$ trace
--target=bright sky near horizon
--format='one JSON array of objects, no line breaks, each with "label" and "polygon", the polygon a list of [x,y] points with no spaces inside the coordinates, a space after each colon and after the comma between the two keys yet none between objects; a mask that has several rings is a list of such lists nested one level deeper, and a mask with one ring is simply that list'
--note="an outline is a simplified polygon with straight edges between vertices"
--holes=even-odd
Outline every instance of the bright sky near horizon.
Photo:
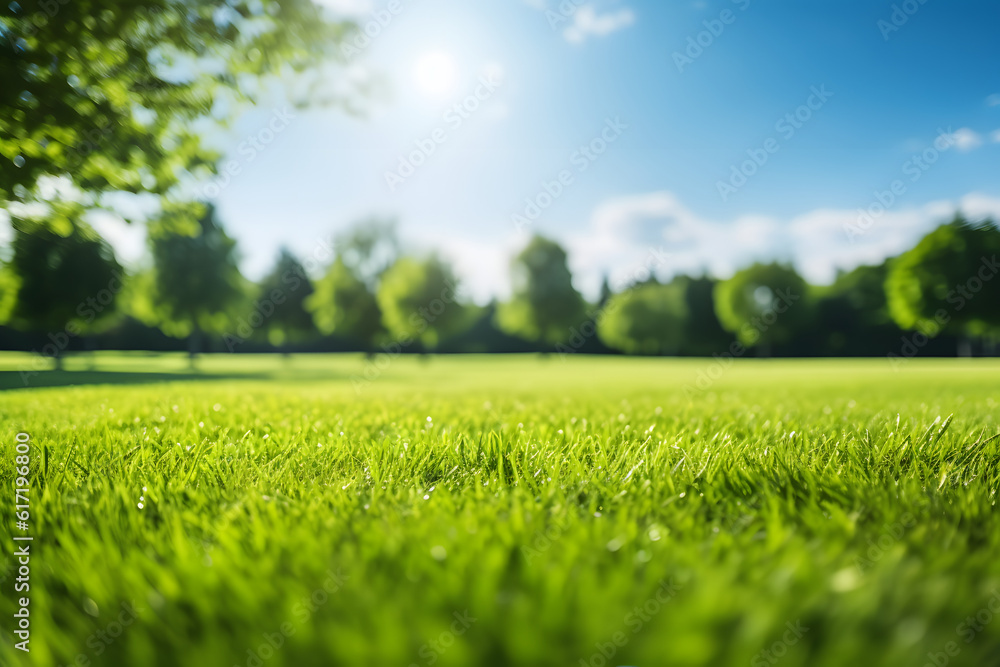
[{"label": "bright sky near horizon", "polygon": [[[271,266],[282,243],[308,257],[323,238],[369,216],[397,217],[403,239],[414,248],[439,250],[454,263],[470,295],[480,302],[508,292],[508,260],[534,230],[564,243],[579,287],[593,297],[604,273],[622,283],[642,265],[651,265],[661,276],[706,270],[722,277],[753,260],[788,259],[812,282],[830,282],[837,270],[895,255],[960,208],[970,217],[1000,216],[1000,60],[995,49],[1000,3],[935,0],[859,1],[663,0],[323,0],[333,11],[352,14],[375,36],[360,45],[351,72],[379,82],[361,117],[326,107],[286,114],[281,100],[246,113],[225,136],[214,137],[240,171],[213,187],[225,225],[239,241],[246,275],[257,278]],[[141,249],[140,229],[105,228],[127,259]]]}]

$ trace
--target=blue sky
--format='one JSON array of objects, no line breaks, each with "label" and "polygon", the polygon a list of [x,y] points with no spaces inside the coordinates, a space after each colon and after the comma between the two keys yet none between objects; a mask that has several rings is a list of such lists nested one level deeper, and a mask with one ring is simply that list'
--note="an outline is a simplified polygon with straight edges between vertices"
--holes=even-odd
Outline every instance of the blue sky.
[{"label": "blue sky", "polygon": [[[415,248],[438,249],[456,265],[470,296],[480,301],[506,292],[508,259],[534,230],[556,238],[567,246],[579,288],[592,296],[605,272],[621,283],[650,267],[662,276],[705,269],[722,276],[755,259],[790,259],[811,281],[828,282],[836,270],[894,255],[959,207],[972,216],[1000,215],[1000,60],[996,48],[999,4],[937,0],[898,2],[718,0],[580,0],[548,0],[400,0],[399,10],[349,65],[323,73],[330,86],[368,82],[374,91],[361,118],[331,107],[298,112],[253,157],[242,142],[261,133],[286,105],[277,94],[243,116],[228,133],[212,137],[241,170],[217,191],[224,222],[241,243],[246,274],[256,278],[268,268],[282,243],[307,256],[331,233],[372,215],[397,217],[403,238]],[[410,177],[390,188],[385,174],[437,131],[444,139]],[[512,220],[565,171],[570,175],[560,194],[527,227]],[[332,10],[368,22],[388,5],[385,0],[323,0]],[[891,202],[862,229],[857,211],[871,206],[899,180]],[[767,157],[744,182],[730,176],[754,155]],[[139,252],[133,230],[117,235],[123,255]],[[462,101],[476,108],[458,122],[446,111]],[[591,160],[577,151],[592,142],[604,151]],[[933,164],[910,161],[926,151]],[[720,194],[720,182],[740,185]]]}]

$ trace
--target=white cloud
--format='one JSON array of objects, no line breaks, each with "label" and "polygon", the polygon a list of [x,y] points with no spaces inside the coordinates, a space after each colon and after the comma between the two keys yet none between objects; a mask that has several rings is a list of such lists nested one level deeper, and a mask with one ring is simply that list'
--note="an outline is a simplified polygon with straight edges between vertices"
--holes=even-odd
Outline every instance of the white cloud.
[{"label": "white cloud", "polygon": [[957,149],[964,152],[972,150],[982,145],[982,138],[979,134],[967,127],[963,127],[958,129],[951,135]]},{"label": "white cloud", "polygon": [[117,259],[126,266],[136,266],[145,255],[146,245],[146,224],[139,221],[128,223],[118,216],[104,211],[96,211],[88,217],[88,221],[92,226],[114,249]]},{"label": "white cloud", "polygon": [[522,247],[511,240],[506,243],[497,243],[450,236],[436,238],[433,245],[451,265],[460,281],[459,297],[465,299],[470,299],[479,305],[484,305],[494,298],[506,299],[510,292],[510,277],[509,272],[510,260]]},{"label": "white cloud", "polygon": [[987,98],[986,102],[988,106],[1000,106],[1000,93],[996,93],[991,95]]},{"label": "white cloud", "polygon": [[371,14],[374,10],[374,5],[372,0],[317,0],[319,4],[328,8],[338,15],[350,17],[356,17]]},{"label": "white cloud", "polygon": [[990,136],[992,141],[995,143],[1000,143],[1000,129],[993,131]]},{"label": "white cloud", "polygon": [[671,254],[667,260],[656,265],[654,272],[664,279],[678,273],[697,274],[705,271],[722,278],[755,261],[792,261],[805,278],[817,284],[831,283],[838,269],[850,269],[860,264],[878,263],[913,246],[919,238],[959,210],[972,220],[988,217],[1000,220],[1000,199],[973,192],[957,201],[933,201],[921,206],[891,210],[875,218],[863,234],[852,236],[847,230],[858,226],[859,210],[817,209],[784,221],[775,217],[747,215],[724,221],[705,219],[688,210],[672,192],[657,192],[607,200],[594,211],[587,229],[564,238],[570,253],[570,259],[578,287],[591,297],[596,295],[603,274],[611,277],[612,285],[649,260],[654,252]]},{"label": "white cloud", "polygon": [[564,30],[563,35],[571,43],[582,43],[590,36],[604,36],[627,27],[634,22],[635,16],[632,10],[626,8],[613,12],[598,14],[593,4],[582,5],[572,16],[573,24]]}]

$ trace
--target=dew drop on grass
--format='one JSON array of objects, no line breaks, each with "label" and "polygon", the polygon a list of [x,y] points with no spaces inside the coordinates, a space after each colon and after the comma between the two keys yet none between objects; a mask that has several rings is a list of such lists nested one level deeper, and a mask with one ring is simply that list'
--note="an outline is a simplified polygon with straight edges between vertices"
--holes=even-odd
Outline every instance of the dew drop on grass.
[{"label": "dew drop on grass", "polygon": [[87,614],[93,616],[95,618],[99,616],[99,608],[95,601],[88,597],[83,599],[83,609]]}]

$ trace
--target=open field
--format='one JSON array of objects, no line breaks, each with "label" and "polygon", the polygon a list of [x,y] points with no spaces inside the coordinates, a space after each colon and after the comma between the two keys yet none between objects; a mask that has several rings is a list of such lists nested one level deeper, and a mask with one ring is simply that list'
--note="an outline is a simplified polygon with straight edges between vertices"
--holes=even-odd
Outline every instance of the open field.
[{"label": "open field", "polygon": [[[276,357],[205,357],[193,374],[182,356],[107,355],[68,359],[68,373],[42,372],[24,386],[17,372],[28,357],[0,354],[0,424],[3,478],[1,660],[13,664],[278,666],[363,665],[752,665],[1000,665],[1000,529],[994,497],[1000,480],[1000,364],[995,360],[913,360],[894,373],[886,360],[738,361],[710,381],[714,361],[605,358],[466,357],[400,358],[356,384],[366,367],[358,356]],[[30,592],[31,634],[30,655],[13,650],[14,518],[15,434],[30,433]]]}]

